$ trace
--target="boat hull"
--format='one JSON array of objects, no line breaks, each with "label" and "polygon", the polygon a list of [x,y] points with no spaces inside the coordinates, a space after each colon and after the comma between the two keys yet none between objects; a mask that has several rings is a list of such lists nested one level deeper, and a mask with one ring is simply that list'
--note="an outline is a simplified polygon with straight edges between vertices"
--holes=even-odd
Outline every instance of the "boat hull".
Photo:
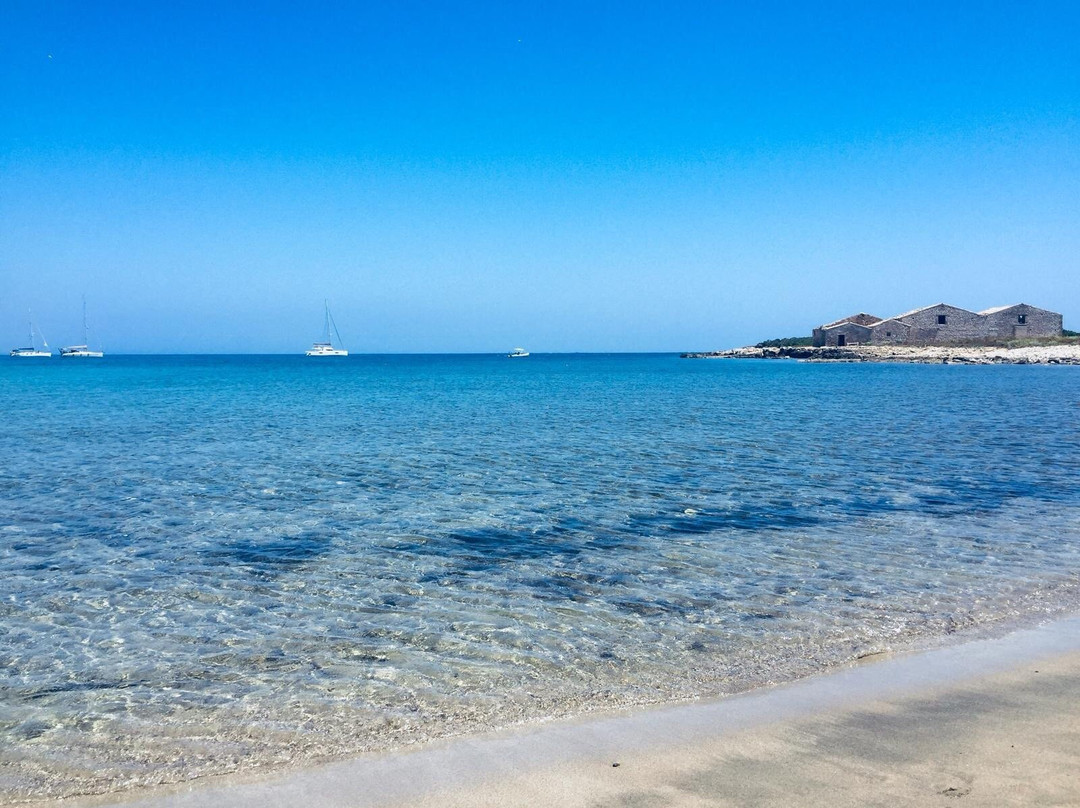
[{"label": "boat hull", "polygon": [[348,357],[348,351],[344,349],[313,349],[305,352],[305,356],[312,357]]},{"label": "boat hull", "polygon": [[50,358],[53,354],[50,352],[41,351],[30,349],[14,349],[10,351],[9,356],[15,358]]}]

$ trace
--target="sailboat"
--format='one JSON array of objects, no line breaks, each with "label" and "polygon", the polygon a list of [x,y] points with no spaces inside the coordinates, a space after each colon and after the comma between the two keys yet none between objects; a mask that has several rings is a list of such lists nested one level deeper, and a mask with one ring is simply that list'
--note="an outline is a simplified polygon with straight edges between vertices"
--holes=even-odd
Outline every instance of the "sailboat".
[{"label": "sailboat", "polygon": [[36,332],[41,338],[43,348],[39,350],[36,346],[35,337],[35,329],[32,318],[32,314],[28,311],[29,327],[28,325],[30,347],[18,348],[12,348],[9,355],[12,357],[29,358],[48,358],[52,356],[52,352],[40,331]]},{"label": "sailboat", "polygon": [[310,349],[305,352],[306,356],[326,357],[331,356],[348,356],[348,351],[342,347],[335,347],[332,338],[332,333],[337,339],[337,345],[339,346],[343,343],[328,305],[328,302],[324,300],[325,312],[324,337],[322,341],[315,342]]},{"label": "sailboat", "polygon": [[86,300],[84,295],[82,300],[83,306],[83,344],[65,347],[60,348],[60,356],[63,358],[67,357],[82,358],[103,358],[103,351],[93,351],[88,348],[88,327],[86,311]]}]

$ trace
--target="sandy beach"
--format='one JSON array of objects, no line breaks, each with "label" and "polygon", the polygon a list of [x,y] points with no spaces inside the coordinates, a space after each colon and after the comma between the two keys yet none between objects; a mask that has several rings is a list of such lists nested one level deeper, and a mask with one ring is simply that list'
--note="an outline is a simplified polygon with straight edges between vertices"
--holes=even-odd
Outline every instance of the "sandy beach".
[{"label": "sandy beach", "polygon": [[881,805],[949,805],[962,797],[964,805],[1077,805],[1080,799],[1080,615],[1002,637],[884,659],[871,659],[832,673],[731,698],[542,726],[434,744],[412,752],[372,756],[255,779],[217,778],[144,794],[65,801],[53,805],[82,808],[112,805],[145,808],[340,806],[379,808],[403,806],[614,806]]}]

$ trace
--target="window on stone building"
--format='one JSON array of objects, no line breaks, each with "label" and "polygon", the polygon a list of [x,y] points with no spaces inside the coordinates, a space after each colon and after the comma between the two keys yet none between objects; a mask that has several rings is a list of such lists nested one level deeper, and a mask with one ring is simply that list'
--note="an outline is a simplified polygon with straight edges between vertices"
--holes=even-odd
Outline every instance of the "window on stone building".
[{"label": "window on stone building", "polygon": [[1026,324],[1026,314],[1019,314],[1018,317],[1018,323],[1022,325]]},{"label": "window on stone building", "polygon": [[886,333],[886,337],[891,337],[892,335],[892,333],[888,331]]},{"label": "window on stone building", "polygon": [[939,325],[943,325],[947,323],[947,315],[937,315],[937,322]]}]

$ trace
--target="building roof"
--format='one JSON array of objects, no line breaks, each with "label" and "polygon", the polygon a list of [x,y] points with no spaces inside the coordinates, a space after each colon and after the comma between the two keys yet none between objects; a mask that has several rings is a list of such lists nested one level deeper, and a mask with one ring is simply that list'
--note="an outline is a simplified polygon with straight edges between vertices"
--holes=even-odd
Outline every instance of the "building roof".
[{"label": "building roof", "polygon": [[918,308],[884,319],[865,313],[860,313],[819,326],[819,330],[828,330],[847,325],[852,325],[867,328],[879,326],[888,322],[895,322],[899,325],[911,328],[910,324],[903,322],[901,318],[905,318],[925,311],[942,307],[980,316],[985,316],[994,314],[1024,306],[1031,310],[1043,312],[1059,316],[1058,313],[1021,303],[995,307],[976,312],[946,303],[938,303]]},{"label": "building roof", "polygon": [[944,302],[917,308],[897,315],[888,319],[897,319],[908,316],[928,310],[944,306],[945,307],[962,311],[970,311],[960,307],[949,304],[943,303]]},{"label": "building roof", "polygon": [[829,328],[841,325],[847,323],[852,323],[865,326],[871,325],[881,321],[879,317],[862,312],[857,314],[850,316],[825,324],[820,328]]},{"label": "building roof", "polygon": [[850,320],[845,319],[828,325],[821,326],[819,330],[831,330],[847,326],[859,328],[869,331],[870,327],[876,325],[879,321],[866,325]]}]

